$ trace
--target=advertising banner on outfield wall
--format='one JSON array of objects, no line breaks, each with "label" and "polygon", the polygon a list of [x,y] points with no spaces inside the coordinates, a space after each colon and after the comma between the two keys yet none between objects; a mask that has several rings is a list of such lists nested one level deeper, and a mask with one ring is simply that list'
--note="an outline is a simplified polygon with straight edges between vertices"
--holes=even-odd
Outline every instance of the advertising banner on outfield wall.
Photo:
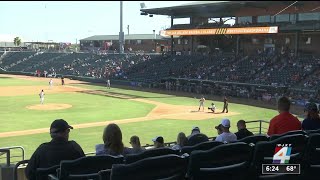
[{"label": "advertising banner on outfield wall", "polygon": [[234,34],[269,34],[278,33],[278,26],[273,26],[269,27],[253,27],[233,28],[223,28],[203,29],[195,29],[175,30],[165,30],[161,31],[160,35],[163,36],[179,36],[198,35],[218,35],[225,34],[229,35]]}]

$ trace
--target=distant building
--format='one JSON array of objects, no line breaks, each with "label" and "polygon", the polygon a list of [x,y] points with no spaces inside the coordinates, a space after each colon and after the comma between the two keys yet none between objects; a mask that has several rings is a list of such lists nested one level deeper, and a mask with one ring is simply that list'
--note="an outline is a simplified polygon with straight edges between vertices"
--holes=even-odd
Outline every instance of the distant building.
[{"label": "distant building", "polygon": [[[134,52],[138,51],[151,52],[162,52],[170,50],[170,38],[166,38],[156,34],[130,34],[125,36],[124,40],[125,38],[124,48],[125,52]],[[80,50],[83,51],[87,51],[108,50],[114,51],[114,50],[118,51],[119,47],[119,35],[97,35],[82,39],[80,41]]]}]

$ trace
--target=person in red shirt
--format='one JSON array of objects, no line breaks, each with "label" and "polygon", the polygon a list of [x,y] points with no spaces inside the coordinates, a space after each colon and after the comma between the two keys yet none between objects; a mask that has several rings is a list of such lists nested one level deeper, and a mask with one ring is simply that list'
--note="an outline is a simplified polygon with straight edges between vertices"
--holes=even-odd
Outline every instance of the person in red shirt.
[{"label": "person in red shirt", "polygon": [[279,115],[275,116],[270,122],[268,132],[267,134],[270,136],[276,134],[282,134],[288,132],[288,131],[301,130],[301,122],[296,117],[289,113],[290,107],[290,100],[286,97],[281,97],[278,102],[278,107]]}]

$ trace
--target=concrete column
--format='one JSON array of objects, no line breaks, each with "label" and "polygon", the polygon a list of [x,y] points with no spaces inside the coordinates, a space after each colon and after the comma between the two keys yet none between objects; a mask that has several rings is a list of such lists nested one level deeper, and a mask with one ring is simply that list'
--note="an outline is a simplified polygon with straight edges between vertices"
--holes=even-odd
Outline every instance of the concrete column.
[{"label": "concrete column", "polygon": [[[173,56],[173,52],[174,46],[173,48],[174,45],[173,40],[173,36],[171,36],[171,53]],[[171,16],[171,27],[173,27],[173,18],[175,17]]]},{"label": "concrete column", "polygon": [[240,54],[239,53],[240,43],[240,37],[241,36],[237,35],[236,49],[236,55]]},{"label": "concrete column", "polygon": [[295,56],[299,55],[298,54],[299,44],[299,34],[300,36],[299,32],[296,32],[295,35],[295,49],[294,53],[295,51]]},{"label": "concrete column", "polygon": [[124,48],[124,39],[123,24],[123,1],[120,1],[120,25],[119,40],[119,53],[122,54],[123,54]]}]

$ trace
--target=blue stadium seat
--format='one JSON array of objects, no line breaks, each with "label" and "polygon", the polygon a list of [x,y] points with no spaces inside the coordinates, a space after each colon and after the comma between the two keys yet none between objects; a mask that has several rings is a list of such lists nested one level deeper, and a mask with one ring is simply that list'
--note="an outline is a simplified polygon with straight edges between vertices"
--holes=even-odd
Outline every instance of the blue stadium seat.
[{"label": "blue stadium seat", "polygon": [[237,142],[244,142],[248,144],[252,143],[255,144],[260,141],[269,141],[269,137],[268,137],[264,135],[252,135],[254,136],[250,136],[240,139],[241,140],[237,140]]},{"label": "blue stadium seat", "polygon": [[320,168],[320,133],[314,133],[309,136],[305,152],[304,157],[305,163],[304,161],[305,166],[305,170],[303,174],[303,178],[312,180],[315,179],[315,180],[318,179]]},{"label": "blue stadium seat", "polygon": [[193,151],[189,158],[188,172],[187,173],[189,178],[193,180],[203,180],[222,179],[226,179],[230,180],[234,179],[239,180],[245,179],[248,171],[252,157],[253,148],[249,145],[245,143],[241,142],[226,144],[220,145],[212,149],[205,151]]},{"label": "blue stadium seat", "polygon": [[112,165],[114,164],[118,164],[123,163],[123,158],[124,157],[120,156],[102,155],[104,156],[93,156],[85,157],[74,160],[67,160],[61,161],[60,166],[60,168],[58,176],[59,179],[82,179],[91,178],[98,179],[99,175],[98,176],[98,172],[102,170],[111,169]]},{"label": "blue stadium seat", "polygon": [[205,142],[207,142],[209,140],[207,136],[204,134],[201,133],[193,135],[188,138],[188,146],[193,146],[200,143]]},{"label": "blue stadium seat", "polygon": [[114,180],[127,180],[125,179],[132,180],[180,180],[184,179],[188,162],[187,159],[182,156],[175,155],[171,154],[172,155],[167,155],[154,157],[150,157],[130,164],[117,164],[112,166],[111,173],[111,179]]},{"label": "blue stadium seat", "polygon": [[298,130],[294,131],[290,131],[283,134],[272,135],[270,138],[270,141],[274,140],[280,137],[282,137],[287,135],[291,135],[300,134],[304,135],[308,134],[304,131],[302,130]]},{"label": "blue stadium seat", "polygon": [[208,142],[203,142],[199,144],[193,145],[195,146],[186,146],[181,149],[181,154],[188,153],[189,155],[192,151],[197,150],[208,150],[220,145],[224,143],[216,141],[206,141]]},{"label": "blue stadium seat", "polygon": [[172,154],[178,155],[179,153],[179,151],[178,150],[174,150],[170,148],[164,147],[163,148],[149,149],[142,152],[138,154],[130,154],[125,157],[125,163],[128,164],[141,160],[147,158],[152,157],[165,155]]}]

